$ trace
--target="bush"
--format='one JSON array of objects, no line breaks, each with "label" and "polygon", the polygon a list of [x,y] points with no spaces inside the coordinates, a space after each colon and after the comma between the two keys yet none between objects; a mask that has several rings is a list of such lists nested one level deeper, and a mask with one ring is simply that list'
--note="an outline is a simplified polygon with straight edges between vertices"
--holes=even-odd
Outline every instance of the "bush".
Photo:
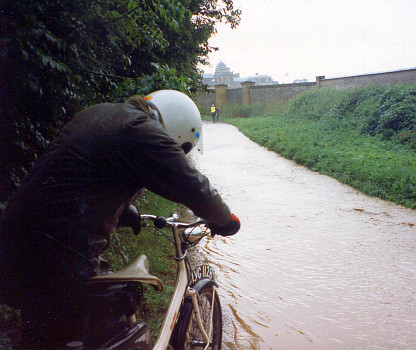
[{"label": "bush", "polygon": [[344,92],[340,90],[328,89],[324,90],[316,89],[311,89],[301,94],[296,98],[290,102],[287,112],[287,115],[297,118],[305,118],[313,120],[319,120],[339,104],[343,97]]},{"label": "bush", "polygon": [[232,104],[228,104],[224,106],[222,111],[220,111],[223,117],[228,118],[247,118],[251,116],[259,116],[264,114],[265,109],[265,105],[258,105],[260,104],[252,105]]},{"label": "bush", "polygon": [[416,110],[416,86],[403,86],[405,87],[394,86],[386,89],[380,97],[377,105],[374,111],[369,115],[365,125],[361,128],[363,133],[367,133],[373,136],[378,135],[385,139],[394,139],[410,147],[415,147],[414,141],[416,136],[415,132]]}]

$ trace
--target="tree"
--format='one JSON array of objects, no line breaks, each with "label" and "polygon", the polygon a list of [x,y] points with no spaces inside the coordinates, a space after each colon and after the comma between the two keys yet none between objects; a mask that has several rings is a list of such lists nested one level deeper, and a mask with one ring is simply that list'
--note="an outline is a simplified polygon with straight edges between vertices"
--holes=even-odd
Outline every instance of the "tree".
[{"label": "tree", "polygon": [[3,0],[1,4],[0,23],[0,63],[3,68],[0,73],[0,150],[0,210],[20,183],[33,163],[42,153],[61,128],[75,112],[91,104],[106,101],[121,101],[131,94],[146,94],[159,88],[174,88],[188,93],[201,87],[197,65],[205,63],[209,52],[215,48],[209,47],[208,40],[215,31],[216,22],[228,22],[233,29],[239,23],[241,11],[233,8],[233,0],[54,0]]}]

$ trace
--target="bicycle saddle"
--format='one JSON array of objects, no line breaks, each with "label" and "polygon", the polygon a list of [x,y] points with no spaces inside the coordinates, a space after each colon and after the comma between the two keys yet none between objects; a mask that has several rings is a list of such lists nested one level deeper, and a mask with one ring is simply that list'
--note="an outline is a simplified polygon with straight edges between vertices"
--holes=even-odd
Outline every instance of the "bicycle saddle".
[{"label": "bicycle saddle", "polygon": [[163,284],[160,279],[154,276],[149,273],[149,258],[145,255],[140,255],[133,263],[118,271],[114,273],[105,274],[93,277],[88,280],[87,284],[106,283],[133,282],[138,282],[151,284],[155,289],[159,291],[163,290]]}]

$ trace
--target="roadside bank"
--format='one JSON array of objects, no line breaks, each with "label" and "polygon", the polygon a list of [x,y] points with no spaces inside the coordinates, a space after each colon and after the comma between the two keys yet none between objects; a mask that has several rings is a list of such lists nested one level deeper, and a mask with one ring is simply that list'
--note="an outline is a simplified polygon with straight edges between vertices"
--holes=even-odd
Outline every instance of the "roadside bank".
[{"label": "roadside bank", "polygon": [[[337,91],[331,90],[314,90],[303,93],[286,105],[272,104],[259,108],[253,107],[249,117],[241,118],[232,108],[224,121],[234,125],[249,138],[259,144],[315,171],[330,176],[363,192],[363,193],[412,208],[416,208],[416,86],[403,86],[401,87],[367,87],[362,89]],[[233,112],[236,117],[231,119]]]}]

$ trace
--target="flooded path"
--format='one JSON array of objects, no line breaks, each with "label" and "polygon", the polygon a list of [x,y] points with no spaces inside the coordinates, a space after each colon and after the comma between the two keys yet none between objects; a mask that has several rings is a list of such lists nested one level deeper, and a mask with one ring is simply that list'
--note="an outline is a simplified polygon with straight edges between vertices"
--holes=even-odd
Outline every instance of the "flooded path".
[{"label": "flooded path", "polygon": [[200,247],[211,264],[215,266],[220,287],[224,318],[224,349],[416,349],[416,212],[365,195],[328,177],[317,174],[255,144],[230,125],[206,123],[204,127],[204,155],[192,154],[192,158],[197,167],[207,175],[242,222],[242,229],[235,237],[227,238],[216,237]]}]

